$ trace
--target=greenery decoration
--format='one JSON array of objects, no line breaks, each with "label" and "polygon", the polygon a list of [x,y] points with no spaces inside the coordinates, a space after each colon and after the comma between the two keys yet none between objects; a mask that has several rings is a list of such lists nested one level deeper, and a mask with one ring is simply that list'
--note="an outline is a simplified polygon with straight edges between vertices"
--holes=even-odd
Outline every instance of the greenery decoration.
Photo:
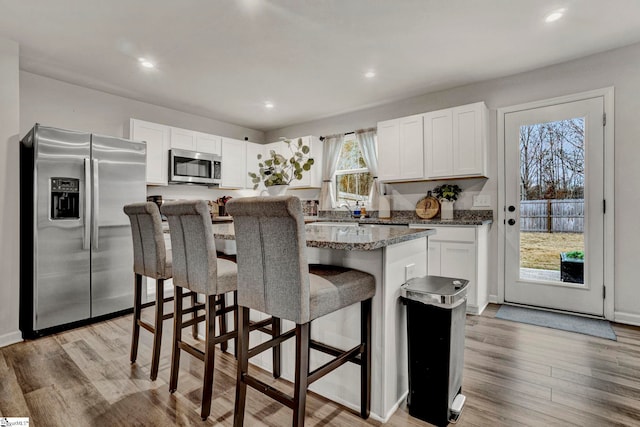
[{"label": "greenery decoration", "polygon": [[314,159],[308,156],[310,150],[309,146],[303,144],[302,138],[299,138],[297,142],[293,142],[285,138],[280,138],[287,146],[290,151],[289,157],[278,153],[274,150],[270,150],[268,156],[263,160],[262,153],[257,155],[259,171],[256,173],[252,172],[248,173],[252,180],[254,190],[259,187],[260,182],[263,182],[266,187],[277,185],[288,185],[294,179],[301,180],[304,172],[309,171],[314,163]]},{"label": "greenery decoration", "polygon": [[444,199],[448,201],[456,201],[458,197],[462,190],[458,185],[452,184],[443,184],[434,188],[433,192],[438,199]]},{"label": "greenery decoration", "polygon": [[584,251],[573,251],[569,252],[566,252],[566,258],[575,259],[584,259]]}]

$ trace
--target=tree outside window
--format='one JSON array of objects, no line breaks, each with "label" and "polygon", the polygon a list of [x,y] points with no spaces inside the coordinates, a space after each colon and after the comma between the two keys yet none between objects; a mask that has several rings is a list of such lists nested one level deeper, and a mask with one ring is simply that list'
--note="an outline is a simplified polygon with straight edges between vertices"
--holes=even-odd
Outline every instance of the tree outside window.
[{"label": "tree outside window", "polygon": [[358,201],[363,203],[368,201],[370,191],[373,179],[364,160],[358,143],[355,138],[355,134],[347,134],[343,143],[335,174],[336,198],[338,203],[344,202],[352,204]]}]

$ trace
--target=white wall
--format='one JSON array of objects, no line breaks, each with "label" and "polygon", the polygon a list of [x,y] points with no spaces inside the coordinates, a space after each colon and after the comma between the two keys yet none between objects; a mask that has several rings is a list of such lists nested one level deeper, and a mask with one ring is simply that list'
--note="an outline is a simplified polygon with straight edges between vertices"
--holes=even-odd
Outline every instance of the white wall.
[{"label": "white wall", "polygon": [[129,119],[133,118],[239,139],[246,137],[251,141],[260,143],[264,141],[264,132],[251,129],[142,102],[71,84],[20,70],[20,135],[26,134],[36,122],[45,125],[74,130],[85,131],[120,137],[129,137]]},{"label": "white wall", "polygon": [[[497,167],[496,108],[503,107],[611,86],[615,87],[615,258],[615,315],[617,320],[640,325],[640,285],[637,278],[638,251],[636,242],[640,239],[640,222],[637,217],[640,210],[640,193],[637,188],[640,181],[640,122],[638,115],[640,110],[640,44],[626,47],[529,72],[461,87],[436,93],[418,96],[402,101],[357,112],[266,132],[266,141],[272,140],[280,136],[291,137],[297,135],[323,135],[351,131],[376,125],[378,121],[484,100],[490,109],[489,178],[484,184],[472,183],[473,191],[491,195],[494,212],[498,209],[496,204],[497,190]],[[497,226],[492,226],[490,240],[490,294],[497,295],[498,264],[497,259]],[[427,184],[404,184],[394,186],[394,197],[404,207],[419,196]]]},{"label": "white wall", "polygon": [[19,67],[18,59],[19,55],[18,43],[0,38],[0,269],[1,273],[0,278],[0,347],[20,341],[21,335],[18,329],[19,307],[19,194]]}]

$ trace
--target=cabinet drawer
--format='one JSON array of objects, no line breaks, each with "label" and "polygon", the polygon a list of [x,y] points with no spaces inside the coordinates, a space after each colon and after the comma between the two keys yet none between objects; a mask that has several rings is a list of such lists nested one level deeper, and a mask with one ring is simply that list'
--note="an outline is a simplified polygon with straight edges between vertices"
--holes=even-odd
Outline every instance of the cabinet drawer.
[{"label": "cabinet drawer", "polygon": [[476,231],[475,227],[434,227],[437,232],[435,235],[429,237],[429,241],[444,241],[465,242],[469,242],[474,243],[476,239]]}]

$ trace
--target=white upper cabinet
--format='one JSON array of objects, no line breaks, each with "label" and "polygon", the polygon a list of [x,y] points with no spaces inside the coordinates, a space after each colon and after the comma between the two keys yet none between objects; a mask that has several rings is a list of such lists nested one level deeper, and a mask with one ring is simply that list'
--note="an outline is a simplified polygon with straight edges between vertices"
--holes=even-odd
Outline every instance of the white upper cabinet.
[{"label": "white upper cabinet", "polygon": [[[253,189],[254,184],[248,174],[251,172],[255,173],[259,175],[259,169],[258,165],[259,161],[256,156],[260,155],[264,156],[266,149],[265,145],[256,143],[246,142],[246,182],[245,187],[249,189]],[[264,185],[259,185],[258,190],[264,189]]]},{"label": "white upper cabinet", "polygon": [[223,137],[221,143],[222,168],[220,188],[227,188],[240,189],[245,188],[247,183],[246,176],[247,178],[246,166],[247,162],[246,141],[239,140]]},{"label": "white upper cabinet", "polygon": [[380,122],[377,129],[378,146],[378,176],[381,181],[407,181],[467,177],[486,177],[487,173],[486,147],[487,141],[487,108],[483,102]]},{"label": "white upper cabinet", "polygon": [[130,139],[137,141],[146,141],[146,180],[148,185],[168,185],[168,155],[170,136],[170,127],[163,125],[130,118]]},{"label": "white upper cabinet", "polygon": [[453,123],[453,171],[455,176],[487,176],[487,158],[486,154],[487,134],[488,125],[486,123],[488,115],[486,105],[482,102],[469,105],[458,107],[452,109]]},{"label": "white upper cabinet", "polygon": [[448,109],[428,113],[424,115],[424,153],[425,177],[453,176],[453,156],[452,152],[453,140],[452,109]]},{"label": "white upper cabinet", "polygon": [[377,131],[378,149],[378,176],[381,181],[393,180],[400,176],[400,155],[399,151],[400,141],[400,123],[399,118],[378,123]]},{"label": "white upper cabinet", "polygon": [[423,157],[423,119],[422,115],[414,115],[400,119],[400,157],[401,177],[404,179],[420,179],[424,176]]},{"label": "white upper cabinet", "polygon": [[[322,181],[322,166],[323,146],[318,137],[312,136],[306,136],[304,137],[291,139],[293,147],[296,147],[299,139],[302,139],[303,144],[309,146],[310,150],[308,156],[314,159],[314,163],[309,171],[304,172],[301,180],[294,179],[290,184],[290,188],[317,188],[321,187]],[[286,157],[290,157],[290,152],[284,151],[288,153]],[[286,144],[285,145],[285,149],[287,149]]]},{"label": "white upper cabinet", "polygon": [[424,174],[423,155],[424,146],[423,141],[423,115],[420,114],[378,123],[378,176],[381,181],[395,181],[423,179]]},{"label": "white upper cabinet", "polygon": [[221,149],[222,137],[199,132],[195,132],[195,151],[205,153],[213,154],[217,155],[221,155]]},{"label": "white upper cabinet", "polygon": [[425,179],[432,179],[466,177],[483,177],[487,175],[486,165],[487,123],[487,108],[483,102],[471,104],[424,114],[424,147]]},{"label": "white upper cabinet", "polygon": [[171,149],[179,149],[186,150],[195,151],[196,145],[196,134],[194,131],[172,127],[171,126],[170,139],[170,143]]},{"label": "white upper cabinet", "polygon": [[171,128],[171,132],[170,145],[172,149],[181,149],[205,153],[220,155],[221,153],[221,145],[222,137],[205,133],[172,127]]},{"label": "white upper cabinet", "polygon": [[[289,185],[292,188],[320,188],[322,183],[322,169],[323,145],[319,138],[315,136],[306,136],[302,137],[290,138],[291,147],[296,148],[299,139],[302,139],[303,144],[309,146],[310,150],[308,156],[314,159],[314,163],[309,171],[304,172],[301,180],[293,179]],[[291,148],[283,141],[278,141],[264,145],[264,156],[268,156],[271,149],[289,159],[292,155]]]}]

